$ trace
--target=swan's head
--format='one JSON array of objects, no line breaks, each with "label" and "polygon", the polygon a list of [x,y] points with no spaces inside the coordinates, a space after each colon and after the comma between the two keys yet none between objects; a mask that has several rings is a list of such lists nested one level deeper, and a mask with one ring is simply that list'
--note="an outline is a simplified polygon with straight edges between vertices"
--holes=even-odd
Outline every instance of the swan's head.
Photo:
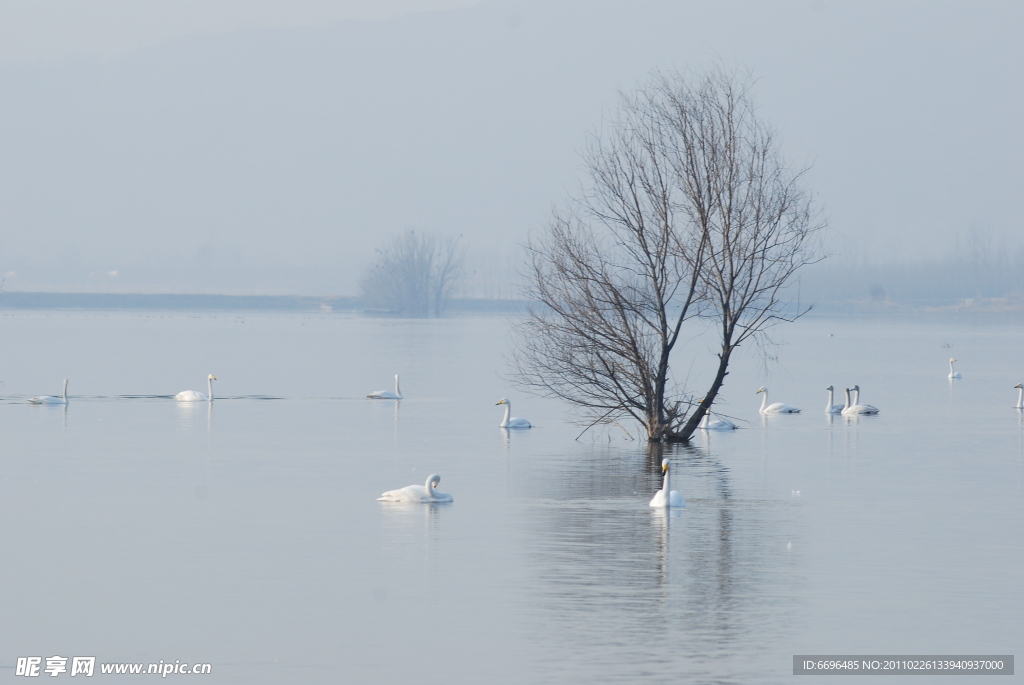
[{"label": "swan's head", "polygon": [[670,462],[668,458],[663,458],[662,463],[662,471],[663,473],[668,471],[670,467]]},{"label": "swan's head", "polygon": [[831,385],[827,387],[826,390],[835,392],[834,391],[834,387]]},{"label": "swan's head", "polygon": [[859,392],[860,390],[859,385],[856,385],[850,390]]},{"label": "swan's head", "polygon": [[509,402],[506,398],[502,398],[495,404],[497,405],[508,404]]},{"label": "swan's head", "polygon": [[759,394],[765,392],[767,392],[767,389],[764,387],[760,387],[756,392],[755,394]]},{"label": "swan's head", "polygon": [[441,479],[440,475],[436,474],[433,474],[428,477],[426,481],[426,485],[428,492],[433,491],[431,490],[436,489],[439,484]]},{"label": "swan's head", "polygon": [[957,359],[955,358],[950,358],[949,362],[951,363],[957,361]]},{"label": "swan's head", "polygon": [[216,376],[212,374],[208,375],[208,380],[217,380]]},{"label": "swan's head", "polygon": [[1024,384],[1023,386],[1021,383],[1019,383],[1015,385],[1014,388],[1024,388]]}]

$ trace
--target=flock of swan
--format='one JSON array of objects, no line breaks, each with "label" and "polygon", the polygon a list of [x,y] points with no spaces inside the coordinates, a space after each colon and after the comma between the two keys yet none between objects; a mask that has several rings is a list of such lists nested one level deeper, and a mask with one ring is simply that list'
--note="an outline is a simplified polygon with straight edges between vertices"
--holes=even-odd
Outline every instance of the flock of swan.
[{"label": "flock of swan", "polygon": [[[423,485],[411,485],[398,489],[385,492],[379,497],[378,501],[402,503],[448,503],[453,502],[452,495],[436,490],[441,478],[439,474],[430,474]],[[511,402],[506,398],[502,398],[495,405],[505,405],[504,417],[499,427],[507,429],[527,429],[532,428],[532,424],[525,418],[511,416]],[[394,376],[395,386],[394,392],[386,391],[376,391],[369,393],[366,398],[382,400],[399,400],[403,399],[400,389],[398,373]]]},{"label": "flock of swan", "polygon": [[[400,503],[450,503],[454,500],[451,495],[437,490],[441,477],[437,474],[430,474],[423,485],[414,484],[382,493],[377,501]],[[648,506],[655,508],[680,508],[685,507],[685,501],[679,492],[671,489],[671,464],[669,458],[662,459],[663,483],[662,488],[656,492]]]},{"label": "flock of swan", "polygon": [[[879,413],[879,409],[874,406],[860,403],[860,385],[845,389],[845,404],[834,404],[834,386],[829,385],[826,389],[829,397],[824,411],[829,414],[850,415],[874,415]],[[803,409],[784,403],[769,403],[767,387],[761,387],[754,393],[763,395],[759,413],[763,415],[786,414],[793,414],[800,413]],[[726,419],[712,420],[710,411],[704,417],[699,425],[699,429],[710,430],[738,430],[739,426]]]},{"label": "flock of swan", "polygon": [[[437,474],[431,474],[422,485],[412,485],[383,493],[377,501],[411,503],[448,503],[454,501],[451,495],[437,490],[441,477]],[[834,404],[834,387],[830,385],[826,389],[829,397],[824,411],[828,414],[851,415],[876,415],[880,410],[874,406],[860,403],[860,385],[845,389],[845,404]],[[656,508],[672,508],[685,507],[685,502],[679,492],[671,489],[671,464],[668,458],[662,460],[663,482],[662,488],[656,492],[649,505]],[[761,387],[754,393],[763,395],[759,412],[763,415],[801,413],[801,409],[785,403],[769,403],[767,387]],[[532,429],[532,424],[525,418],[511,416],[511,402],[505,397],[495,404],[505,406],[504,416],[498,427],[509,429]],[[208,386],[206,394],[196,391],[188,390],[177,393],[173,398],[181,402],[214,401],[212,382],[218,378],[210,373],[207,378]],[[27,399],[30,404],[68,405],[67,389],[68,380],[64,379],[62,396],[38,396]],[[733,430],[740,427],[725,419],[712,420],[708,411],[698,428],[706,430]],[[375,391],[368,394],[368,398],[380,400],[403,400],[399,383],[399,374],[394,376],[394,391]],[[1024,409],[1024,384],[1018,383],[1013,387],[1018,390],[1017,409]],[[950,358],[948,379],[959,379],[963,376],[954,369],[955,358]]]},{"label": "flock of swan", "polygon": [[[213,396],[212,381],[217,379],[212,373],[207,377],[208,383],[208,392],[204,394],[198,391],[188,390],[177,393],[174,397],[175,400],[184,402],[203,401],[213,401]],[[63,392],[62,396],[50,396],[46,395],[42,396],[32,397],[27,400],[30,404],[61,405],[68,405],[67,389],[68,385],[68,380],[64,378],[63,385]]]}]

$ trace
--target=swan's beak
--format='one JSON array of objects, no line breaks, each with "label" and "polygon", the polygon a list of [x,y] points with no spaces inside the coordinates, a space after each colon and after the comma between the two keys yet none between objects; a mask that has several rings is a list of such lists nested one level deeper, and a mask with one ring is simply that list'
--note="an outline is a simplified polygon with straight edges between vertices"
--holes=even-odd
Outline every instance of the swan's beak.
[{"label": "swan's beak", "polygon": [[217,380],[217,377],[216,376],[212,376],[212,380]]},{"label": "swan's beak", "polygon": [[668,470],[669,466],[666,464],[665,463],[662,467],[662,469],[663,473]]}]

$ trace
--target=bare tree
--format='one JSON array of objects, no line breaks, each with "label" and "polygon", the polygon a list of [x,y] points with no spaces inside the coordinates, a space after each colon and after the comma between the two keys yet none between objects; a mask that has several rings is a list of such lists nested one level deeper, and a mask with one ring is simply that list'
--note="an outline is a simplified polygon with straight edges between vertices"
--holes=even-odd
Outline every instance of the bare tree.
[{"label": "bare tree", "polygon": [[[606,133],[593,135],[584,155],[591,185],[553,219],[545,235],[531,242],[530,296],[537,303],[520,326],[516,364],[519,382],[532,390],[571,402],[590,423],[612,422],[629,415],[643,425],[650,441],[688,440],[721,389],[734,348],[779,320],[793,320],[804,311],[789,307],[783,292],[798,268],[819,258],[813,239],[823,225],[813,211],[809,194],[800,187],[801,172],[789,172],[780,157],[772,131],[756,117],[747,82],[719,70],[696,79],[677,74],[655,75],[647,86],[621,98],[621,107]],[[674,383],[669,362],[685,325],[715,326],[721,342],[715,378],[699,400]]]},{"label": "bare tree", "polygon": [[409,231],[392,239],[386,247],[377,250],[377,258],[366,270],[360,282],[363,301],[371,308],[383,309],[402,316],[421,317],[442,315],[463,274],[463,252],[458,239]]}]

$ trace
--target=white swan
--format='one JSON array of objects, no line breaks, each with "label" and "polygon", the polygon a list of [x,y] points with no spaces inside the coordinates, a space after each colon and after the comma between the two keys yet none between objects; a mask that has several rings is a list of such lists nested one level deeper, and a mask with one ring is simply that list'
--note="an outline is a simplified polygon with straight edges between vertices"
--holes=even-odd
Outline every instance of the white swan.
[{"label": "white swan", "polygon": [[842,415],[871,415],[878,414],[879,410],[871,405],[851,404],[851,388],[845,388],[846,400],[846,404],[842,410]]},{"label": "white swan", "polygon": [[705,430],[732,430],[737,429],[740,427],[725,419],[710,421],[710,413],[708,411],[702,419],[698,427]]},{"label": "white swan", "polygon": [[961,373],[954,371],[954,364],[957,360],[954,358],[950,358],[949,362],[950,368],[950,372],[948,376],[949,379],[958,379],[962,378]]},{"label": "white swan", "polygon": [[503,428],[522,429],[532,428],[531,424],[527,419],[518,417],[511,417],[511,409],[510,400],[503,398],[496,403],[496,405],[506,405],[504,417],[499,426]]},{"label": "white swan", "polygon": [[1018,399],[1015,408],[1020,409],[1024,409],[1024,384],[1019,383],[1013,387],[1018,389]]},{"label": "white swan", "polygon": [[377,399],[393,399],[398,400],[403,399],[399,386],[399,376],[397,373],[394,377],[395,381],[395,392],[385,391],[375,391],[367,395],[368,398]]},{"label": "white swan", "polygon": [[765,393],[759,412],[762,414],[787,413],[798,413],[802,410],[788,404],[780,403],[768,404],[768,391],[766,387],[762,387],[757,390],[755,394]]},{"label": "white swan", "polygon": [[858,406],[865,406],[873,408],[872,405],[861,405],[860,400],[860,390],[859,385],[855,385],[851,390],[853,405]]},{"label": "white swan", "polygon": [[212,382],[213,380],[217,380],[213,374],[208,374],[208,394],[205,395],[199,392],[190,390],[182,391],[175,395],[175,400],[188,402],[195,401],[213,401]]},{"label": "white swan", "polygon": [[41,396],[30,398],[29,397],[28,402],[34,404],[41,404],[56,405],[61,404],[65,405],[68,404],[67,395],[67,387],[68,383],[67,379],[64,379],[63,384],[63,397],[49,396]]},{"label": "white swan", "polygon": [[828,402],[826,406],[825,412],[831,414],[840,414],[845,406],[841,404],[833,404],[834,396],[834,387],[830,385],[826,388],[828,392]]},{"label": "white swan", "polygon": [[432,503],[453,502],[453,497],[449,494],[437,491],[436,488],[441,479],[439,474],[431,474],[426,480],[424,485],[410,485],[403,488],[385,492],[376,500],[390,502],[423,503]]},{"label": "white swan", "polygon": [[662,468],[664,475],[663,488],[657,491],[648,505],[652,507],[685,507],[685,503],[683,498],[678,491],[671,490],[671,472],[669,459],[665,458],[662,461]]}]

